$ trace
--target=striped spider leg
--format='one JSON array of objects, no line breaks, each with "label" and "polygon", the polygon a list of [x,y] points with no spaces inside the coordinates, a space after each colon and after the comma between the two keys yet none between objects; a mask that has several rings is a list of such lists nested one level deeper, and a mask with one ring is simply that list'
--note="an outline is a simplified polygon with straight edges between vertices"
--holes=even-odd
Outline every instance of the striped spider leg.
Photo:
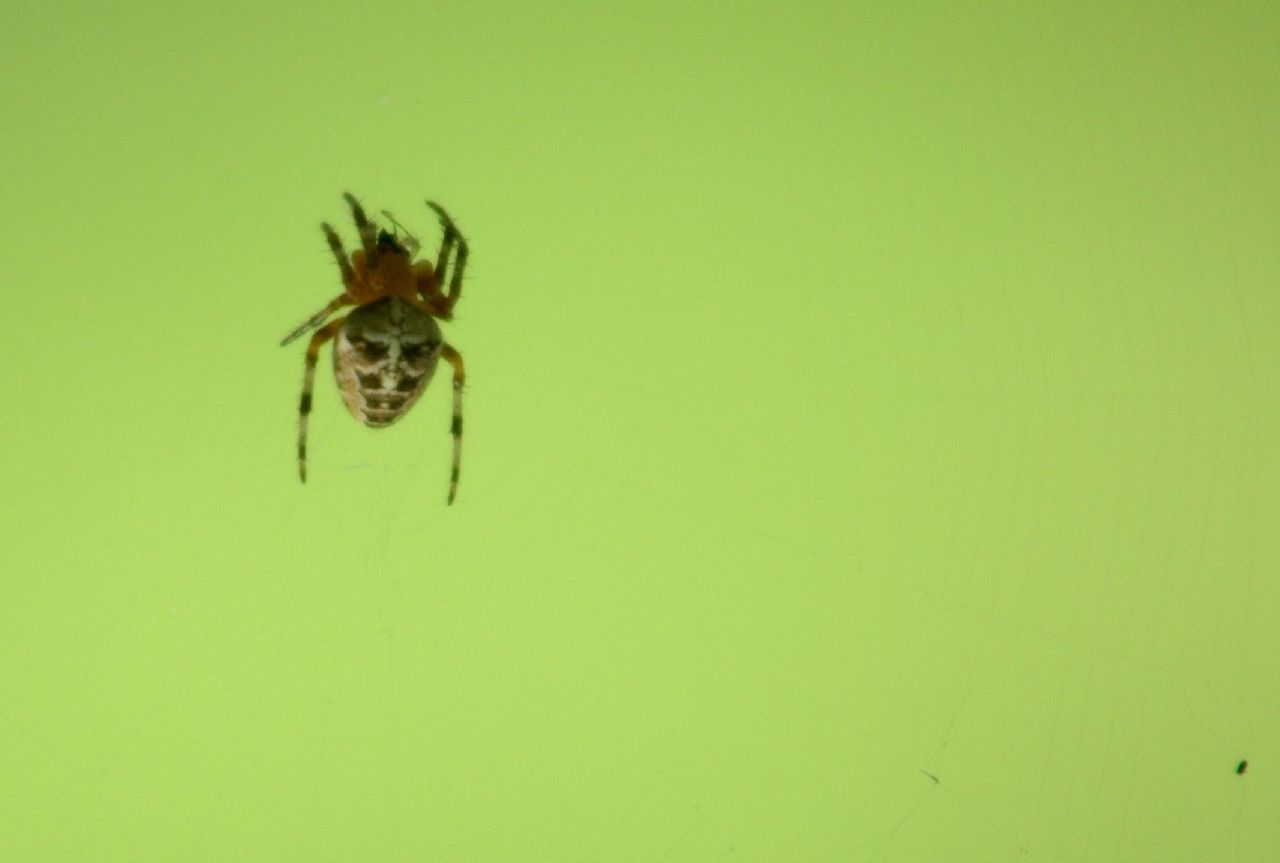
[{"label": "striped spider leg", "polygon": [[[455,500],[460,469],[462,422],[461,395],[466,376],[461,355],[443,340],[437,321],[451,319],[467,257],[467,245],[451,219],[438,204],[427,203],[439,216],[444,234],[436,262],[414,261],[420,243],[384,211],[385,215],[404,237],[377,228],[367,217],[361,206],[351,194],[345,194],[362,246],[348,256],[336,231],[328,224],[321,225],[342,277],[344,291],[288,334],[280,344],[286,345],[313,329],[305,357],[303,387],[299,405],[298,464],[300,480],[306,482],[306,437],[317,361],[321,347],[332,338],[334,373],[340,395],[353,417],[374,429],[393,424],[417,402],[428,384],[442,356],[453,371],[453,406],[450,430],[454,442],[447,503]],[[440,286],[452,263],[448,292],[442,294]],[[349,313],[329,320],[331,314],[353,305]]]}]

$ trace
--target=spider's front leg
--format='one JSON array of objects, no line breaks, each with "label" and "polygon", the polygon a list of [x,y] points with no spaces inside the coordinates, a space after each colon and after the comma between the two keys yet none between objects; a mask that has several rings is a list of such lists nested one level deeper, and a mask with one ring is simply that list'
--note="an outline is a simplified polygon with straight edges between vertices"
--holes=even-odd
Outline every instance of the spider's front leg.
[{"label": "spider's front leg", "polygon": [[343,195],[352,211],[352,216],[361,239],[361,244],[367,260],[372,266],[376,261],[376,230],[374,226],[368,219],[362,207],[353,195],[348,192]]},{"label": "spider's front leg", "polygon": [[346,315],[330,322],[312,335],[306,354],[304,369],[304,379],[299,406],[299,429],[297,453],[300,480],[305,484],[306,478],[306,443],[308,422],[311,405],[315,370],[320,349],[324,343],[333,337],[344,323]]},{"label": "spider's front leg", "polygon": [[[438,203],[427,201],[427,205],[438,215],[443,231],[441,244],[433,272],[434,276],[430,281],[430,292],[423,291],[425,299],[437,310],[438,315],[446,320],[451,318],[453,308],[460,297],[460,290],[468,254],[468,244],[447,212]],[[449,275],[447,294],[441,293],[450,264],[450,254],[453,254],[452,271]]]},{"label": "spider's front leg", "polygon": [[325,222],[320,225],[339,268],[345,292],[332,300],[322,309],[291,331],[281,342],[281,346],[285,346],[310,330],[318,326],[331,314],[338,309],[352,303],[352,288],[355,281],[355,274],[341,241],[334,228]]}]

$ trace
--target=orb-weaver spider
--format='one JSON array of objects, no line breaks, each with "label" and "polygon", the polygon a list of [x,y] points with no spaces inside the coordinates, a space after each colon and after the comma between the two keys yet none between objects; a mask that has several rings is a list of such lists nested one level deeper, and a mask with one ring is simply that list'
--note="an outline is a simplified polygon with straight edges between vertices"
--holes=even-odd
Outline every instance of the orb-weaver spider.
[{"label": "orb-weaver spider", "polygon": [[[316,362],[322,344],[334,337],[333,366],[339,392],[351,415],[369,427],[380,428],[394,423],[416,403],[429,382],[441,356],[453,367],[452,460],[447,503],[455,499],[459,475],[462,427],[461,397],[465,376],[462,356],[443,340],[436,319],[451,320],[453,307],[457,303],[468,253],[467,243],[446,211],[433,201],[426,202],[438,217],[444,232],[435,264],[414,260],[420,243],[383,210],[395,233],[375,227],[353,195],[345,193],[362,246],[348,256],[334,228],[325,222],[321,225],[341,274],[344,291],[282,339],[282,346],[315,329],[306,352],[303,384],[299,406],[298,465],[300,479],[306,482],[306,439]],[[356,306],[349,313],[325,322],[331,314],[347,306]],[[442,288],[453,257],[446,294]]]}]

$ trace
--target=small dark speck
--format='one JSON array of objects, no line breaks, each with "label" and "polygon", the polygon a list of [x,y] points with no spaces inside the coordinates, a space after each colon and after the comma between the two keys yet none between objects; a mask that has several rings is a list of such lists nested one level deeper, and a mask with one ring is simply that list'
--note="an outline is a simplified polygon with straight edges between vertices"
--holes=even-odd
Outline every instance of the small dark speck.
[{"label": "small dark speck", "polygon": [[1246,773],[1248,766],[1248,760],[1241,760],[1237,765],[1235,771],[1237,775],[1243,775]]}]

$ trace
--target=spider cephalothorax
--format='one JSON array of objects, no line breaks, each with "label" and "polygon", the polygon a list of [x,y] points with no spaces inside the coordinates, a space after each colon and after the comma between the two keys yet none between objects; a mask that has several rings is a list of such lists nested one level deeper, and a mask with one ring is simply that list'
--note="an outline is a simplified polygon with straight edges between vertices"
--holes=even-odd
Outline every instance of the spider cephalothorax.
[{"label": "spider cephalothorax", "polygon": [[[439,218],[444,233],[435,265],[414,259],[420,245],[414,237],[376,229],[352,194],[345,195],[361,238],[361,247],[348,257],[333,227],[321,225],[340,270],[345,291],[284,338],[283,345],[314,329],[306,354],[300,409],[298,461],[300,479],[306,481],[306,436],[317,355],[324,342],[334,337],[333,363],[339,391],[351,415],[370,427],[384,427],[397,421],[419,399],[442,356],[453,368],[453,456],[448,502],[455,500],[459,472],[462,423],[460,398],[465,377],[462,356],[443,340],[436,319],[450,320],[459,295],[468,248],[449,215],[436,203],[426,202]],[[327,321],[331,314],[347,306],[356,306],[350,313]],[[446,291],[443,285],[452,255],[452,266]],[[404,230],[384,211],[393,228]]]}]

